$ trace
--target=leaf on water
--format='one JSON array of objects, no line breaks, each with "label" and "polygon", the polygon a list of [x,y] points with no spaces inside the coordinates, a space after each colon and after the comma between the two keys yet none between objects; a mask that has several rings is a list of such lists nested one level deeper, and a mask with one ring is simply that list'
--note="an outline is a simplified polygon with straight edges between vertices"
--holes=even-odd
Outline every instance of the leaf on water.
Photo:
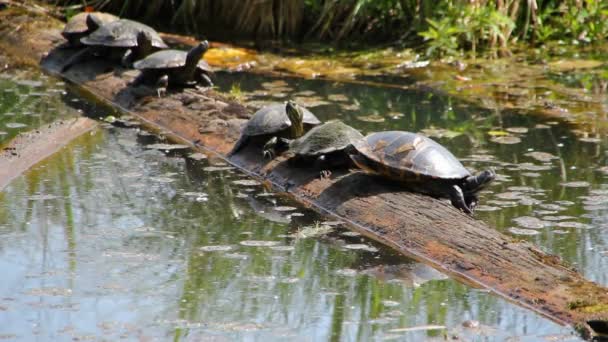
[{"label": "leaf on water", "polygon": [[336,102],[345,102],[349,101],[349,99],[346,95],[342,94],[332,94],[327,96],[328,100]]},{"label": "leaf on water", "polygon": [[510,128],[506,128],[506,131],[511,133],[520,134],[524,134],[528,132],[528,128],[524,127],[508,127]]},{"label": "leaf on water", "polygon": [[491,136],[506,136],[510,135],[509,132],[504,131],[500,130],[492,130],[487,132],[487,134]]},{"label": "leaf on water", "polygon": [[588,69],[595,68],[604,64],[602,61],[595,60],[575,59],[562,59],[564,60],[559,60],[548,63],[549,69],[554,72],[560,72],[572,70]]},{"label": "leaf on water", "polygon": [[536,230],[530,229],[525,229],[512,227],[508,229],[509,232],[515,235],[522,235],[529,236],[536,235],[540,234],[540,232]]},{"label": "leaf on water", "polygon": [[207,157],[206,155],[202,153],[197,152],[195,153],[190,154],[186,157],[193,160],[198,161],[202,160],[207,159]]},{"label": "leaf on water", "polygon": [[585,223],[572,221],[564,221],[562,222],[558,222],[554,225],[561,228],[567,228],[584,229],[588,229],[592,227],[591,225]]},{"label": "leaf on water", "polygon": [[548,162],[554,159],[558,159],[560,158],[550,153],[537,151],[532,151],[534,152],[529,152],[524,154],[525,156],[530,157],[542,162]]},{"label": "leaf on water", "polygon": [[324,235],[332,232],[334,228],[328,225],[321,224],[317,224],[313,226],[307,226],[303,227],[296,232],[292,236],[296,238],[309,238]]},{"label": "leaf on water", "polygon": [[232,182],[232,183],[236,185],[249,186],[257,186],[262,184],[259,181],[250,179],[242,179],[240,180],[236,180]]},{"label": "leaf on water", "polygon": [[268,247],[275,246],[279,244],[279,241],[271,241],[253,240],[245,240],[240,242],[240,244],[244,246],[257,247]]},{"label": "leaf on water", "polygon": [[377,114],[371,114],[373,115],[362,116],[358,116],[357,119],[364,122],[380,123],[385,121],[385,118]]},{"label": "leaf on water", "polygon": [[529,216],[523,216],[515,218],[514,217],[513,221],[520,226],[524,228],[531,229],[540,229],[545,227],[546,226],[545,222],[535,217]]},{"label": "leaf on water", "polygon": [[488,212],[501,210],[501,208],[499,207],[484,205],[477,205],[479,206],[475,207],[475,211]]},{"label": "leaf on water", "polygon": [[202,168],[204,169],[202,170],[208,172],[222,171],[233,170],[234,168],[235,167],[227,166],[210,166]]},{"label": "leaf on water", "polygon": [[294,246],[284,245],[279,245],[277,246],[271,246],[270,249],[276,251],[280,251],[284,252],[296,250]]},{"label": "leaf on water", "polygon": [[199,247],[200,252],[201,251],[208,252],[220,252],[229,251],[233,249],[233,246],[227,245],[207,245],[209,246],[205,246]]},{"label": "leaf on water", "polygon": [[377,252],[378,250],[377,248],[364,244],[348,244],[343,246],[345,247],[343,248],[354,250],[360,250],[372,252]]},{"label": "leaf on water", "polygon": [[283,212],[294,211],[298,209],[296,207],[286,206],[276,206],[278,207],[274,207],[275,212],[276,211]]},{"label": "leaf on water", "polygon": [[341,269],[336,271],[335,273],[338,275],[343,276],[352,277],[357,275],[357,271],[353,269],[349,269],[347,268],[345,269]]},{"label": "leaf on water", "polygon": [[431,128],[422,129],[421,132],[428,137],[445,138],[451,139],[459,136],[463,133],[442,128],[429,127]]},{"label": "leaf on water", "polygon": [[493,142],[501,144],[517,144],[521,142],[521,140],[519,137],[511,136],[496,136],[498,137],[494,137],[490,140]]},{"label": "leaf on water", "polygon": [[590,185],[590,183],[585,181],[574,181],[570,182],[564,182],[560,183],[561,186],[566,187],[576,188],[589,187]]},{"label": "leaf on water", "polygon": [[11,123],[7,123],[4,125],[8,128],[13,129],[27,127],[27,125],[22,123],[13,122]]},{"label": "leaf on water", "polygon": [[390,329],[389,332],[394,332],[392,333],[399,332],[407,332],[418,331],[439,330],[445,330],[447,326],[439,325],[423,325],[421,326],[416,326],[412,327],[400,328]]}]

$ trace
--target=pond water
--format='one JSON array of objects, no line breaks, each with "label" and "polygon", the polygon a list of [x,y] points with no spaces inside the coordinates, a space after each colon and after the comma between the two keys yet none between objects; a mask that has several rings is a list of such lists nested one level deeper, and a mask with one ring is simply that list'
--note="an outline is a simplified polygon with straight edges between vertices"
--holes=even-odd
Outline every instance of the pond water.
[{"label": "pond water", "polygon": [[[0,338],[11,340],[133,339],[156,340],[397,340],[416,341],[457,337],[466,340],[578,340],[572,331],[479,289],[467,287],[426,266],[399,255],[273,193],[216,159],[158,150],[152,145],[165,140],[134,130],[102,125],[14,181],[0,193],[0,323]],[[339,118],[366,132],[388,129],[422,131],[449,147],[472,170],[494,167],[501,177],[481,195],[481,205],[476,216],[503,232],[528,240],[574,264],[587,277],[607,286],[608,190],[606,176],[606,138],[580,139],[565,125],[515,113],[486,112],[444,97],[425,93],[322,81],[284,80],[247,75],[218,73],[219,88],[239,95],[255,109],[267,101],[283,101],[290,95],[324,119]],[[29,71],[0,78],[0,96],[12,96],[14,105],[0,105],[0,129],[5,131],[0,144],[21,130],[30,130],[58,116],[86,115],[103,117],[105,109],[77,102],[61,83]],[[26,126],[4,128],[13,121]]]}]

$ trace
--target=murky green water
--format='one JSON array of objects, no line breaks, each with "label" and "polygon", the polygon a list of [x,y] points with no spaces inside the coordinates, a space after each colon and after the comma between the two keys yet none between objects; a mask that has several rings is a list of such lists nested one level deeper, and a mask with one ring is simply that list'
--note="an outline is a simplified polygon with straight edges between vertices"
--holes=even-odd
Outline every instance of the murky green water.
[{"label": "murky green water", "polygon": [[[171,156],[145,145],[154,142],[134,130],[106,126],[77,140],[64,150],[16,180],[0,194],[0,269],[4,276],[0,286],[0,337],[21,340],[121,339],[194,340],[376,340],[391,339],[416,341],[456,336],[466,340],[503,340],[511,337],[529,341],[575,339],[569,330],[483,291],[465,286],[336,225],[326,233],[324,219],[267,191],[215,159],[196,162],[183,156]],[[284,100],[287,95],[296,96],[324,119],[338,117],[367,132],[384,129],[420,130],[435,127],[428,134],[446,136],[439,139],[472,169],[496,167],[501,179],[483,194],[478,217],[508,234],[527,239],[575,264],[586,276],[607,286],[606,208],[608,204],[605,173],[606,139],[580,141],[564,126],[510,113],[486,113],[428,94],[314,81],[261,84],[276,80],[234,75],[218,74],[218,83],[227,90],[234,81],[246,92],[267,88],[251,100]],[[37,106],[52,106],[58,115],[76,115],[73,102],[63,92],[62,85],[51,79],[41,85],[19,85],[19,93],[43,92],[46,100]],[[47,118],[47,107],[13,106],[0,112],[0,123],[23,122],[29,130],[41,121],[26,121],[25,117]],[[0,91],[17,87],[16,81],[2,80]],[[461,324],[467,320],[480,321],[480,328],[467,328]]]}]

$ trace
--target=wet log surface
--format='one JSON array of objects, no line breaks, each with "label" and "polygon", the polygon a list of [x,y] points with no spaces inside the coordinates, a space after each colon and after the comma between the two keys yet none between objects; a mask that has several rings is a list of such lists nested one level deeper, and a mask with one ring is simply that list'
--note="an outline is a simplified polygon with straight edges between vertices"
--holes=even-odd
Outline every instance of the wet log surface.
[{"label": "wet log surface", "polygon": [[6,146],[2,147],[0,151],[0,191],[12,180],[39,162],[58,151],[72,140],[98,126],[97,122],[89,118],[81,117],[79,118],[62,120],[54,122],[29,132],[21,133]]},{"label": "wet log surface", "polygon": [[[460,212],[445,201],[404,191],[381,179],[354,171],[335,171],[329,179],[320,179],[316,170],[291,168],[283,158],[268,162],[260,158],[260,148],[248,147],[228,161],[242,170],[277,189],[288,193],[304,205],[347,222],[351,228],[404,254],[431,265],[471,285],[485,288],[520,305],[542,314],[559,323],[575,326],[585,337],[608,332],[608,289],[587,280],[555,256],[546,254],[531,244],[505,236],[483,222]],[[224,158],[238,137],[241,124],[251,114],[242,106],[213,91],[189,90],[171,93],[159,100],[153,90],[129,87],[129,82],[137,75],[136,71],[117,68],[103,61],[98,60],[77,65],[61,76],[73,82],[95,98],[119,109],[129,112],[151,127],[167,132],[176,139]],[[9,44],[17,57],[41,60],[42,69],[56,75],[66,59],[73,51],[54,48],[62,41],[58,34],[60,27],[45,26],[45,34],[40,34],[40,25],[25,29],[13,30],[8,34],[7,24],[0,28],[0,47]],[[19,16],[15,16],[8,27],[18,25]]]}]

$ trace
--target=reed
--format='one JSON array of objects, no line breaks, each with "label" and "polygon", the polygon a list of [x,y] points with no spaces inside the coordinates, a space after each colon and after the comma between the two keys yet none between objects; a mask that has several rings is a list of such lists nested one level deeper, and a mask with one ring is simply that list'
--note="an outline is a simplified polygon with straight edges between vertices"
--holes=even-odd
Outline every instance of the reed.
[{"label": "reed", "polygon": [[514,41],[523,41],[538,44],[560,39],[568,39],[577,43],[588,44],[605,40],[608,36],[608,0],[445,0],[437,1],[411,0],[135,0],[46,0],[58,4],[78,4],[117,13],[123,16],[138,19],[164,29],[201,36],[209,36],[223,39],[240,38],[261,40],[266,39],[302,39],[331,42],[420,43],[434,54],[461,54],[467,51],[474,55],[479,51],[497,51],[507,52]]}]

